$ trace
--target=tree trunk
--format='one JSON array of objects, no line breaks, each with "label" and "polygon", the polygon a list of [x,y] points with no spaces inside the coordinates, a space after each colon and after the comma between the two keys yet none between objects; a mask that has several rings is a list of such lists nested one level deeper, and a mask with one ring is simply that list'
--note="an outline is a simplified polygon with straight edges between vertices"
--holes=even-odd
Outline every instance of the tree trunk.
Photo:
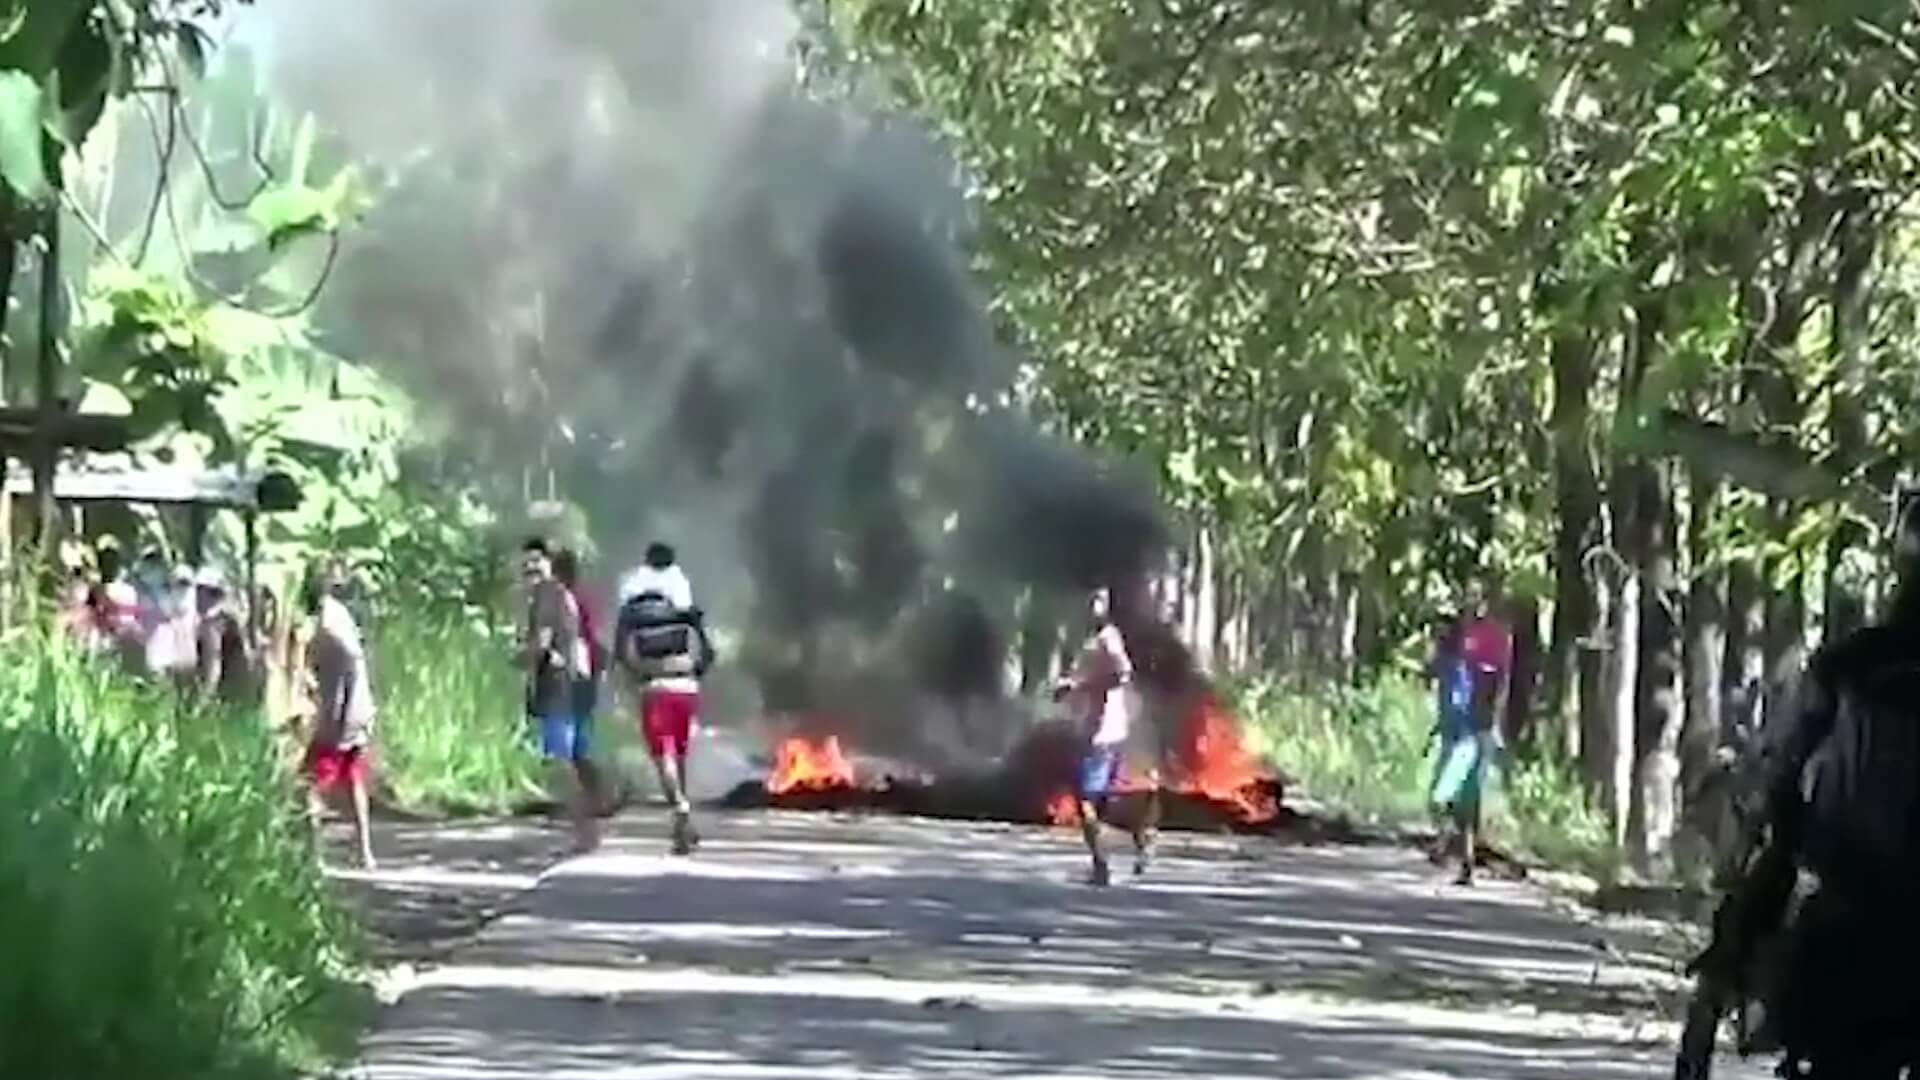
[{"label": "tree trunk", "polygon": [[1027,595],[1020,636],[1020,686],[1023,697],[1031,698],[1040,694],[1055,678],[1055,660],[1060,648],[1061,628],[1058,607],[1052,596],[1031,589]]},{"label": "tree trunk", "polygon": [[1634,794],[1635,709],[1638,696],[1638,655],[1640,636],[1641,580],[1630,565],[1613,567],[1611,634],[1606,658],[1604,723],[1600,750],[1606,770],[1601,795],[1612,826],[1612,838],[1616,849],[1626,844],[1636,801]]},{"label": "tree trunk", "polygon": [[1683,662],[1686,699],[1679,751],[1683,826],[1676,852],[1683,869],[1691,872],[1708,870],[1712,867],[1713,807],[1708,805],[1707,786],[1712,773],[1713,757],[1721,735],[1723,675],[1721,670],[1726,648],[1725,573],[1708,567],[1711,557],[1707,528],[1717,497],[1717,485],[1696,472],[1690,479],[1686,548],[1691,581],[1683,618]]},{"label": "tree trunk", "polygon": [[1333,657],[1334,676],[1342,685],[1354,679],[1359,625],[1359,611],[1360,591],[1357,575],[1333,572],[1331,587],[1335,599]]},{"label": "tree trunk", "polygon": [[1737,723],[1751,731],[1759,726],[1765,685],[1766,592],[1759,564],[1753,560],[1741,560],[1730,565],[1728,573],[1727,629],[1723,668],[1723,688],[1721,738],[1727,738],[1733,733],[1725,729],[1728,723]]},{"label": "tree trunk", "polygon": [[[1543,660],[1539,628],[1540,606],[1536,598],[1527,595],[1511,603],[1511,617],[1514,634],[1514,651],[1510,690],[1503,724],[1509,745],[1534,753],[1541,751],[1541,734],[1535,721],[1538,717],[1537,694]],[[1559,729],[1549,728],[1550,732],[1558,733]]]},{"label": "tree trunk", "polygon": [[[1806,616],[1805,591],[1806,583],[1804,561],[1788,555],[1782,567],[1770,576],[1777,580],[1784,578],[1784,586],[1768,594],[1764,610],[1763,665],[1765,676],[1761,723],[1769,728],[1791,712],[1804,652]],[[1773,527],[1773,536],[1784,536],[1791,525],[1777,520]],[[1776,512],[1783,518],[1787,512],[1783,509]]]},{"label": "tree trunk", "polygon": [[[1557,519],[1554,552],[1554,592],[1550,637],[1544,663],[1543,715],[1561,726],[1563,746],[1571,759],[1582,758],[1582,733],[1590,730],[1588,720],[1598,702],[1593,694],[1598,658],[1590,649],[1583,650],[1578,643],[1595,635],[1598,609],[1585,555],[1599,536],[1600,491],[1588,438],[1594,362],[1592,341],[1585,337],[1564,336],[1555,342],[1551,353],[1554,394],[1551,419]],[[1578,686],[1580,707],[1572,722],[1566,722],[1569,691]],[[1588,780],[1596,789],[1601,783],[1601,773],[1588,772]]]},{"label": "tree trunk", "polygon": [[[1831,297],[1834,380],[1830,413],[1834,469],[1848,479],[1861,467],[1869,440],[1863,403],[1864,381],[1863,351],[1868,333],[1869,295],[1868,274],[1874,259],[1878,233],[1865,189],[1854,188],[1846,198],[1836,239],[1837,253]],[[1852,517],[1844,517],[1831,537],[1826,554],[1822,612],[1823,634],[1830,640],[1850,632],[1865,622],[1867,567],[1855,565],[1854,551],[1866,541],[1865,529]]]},{"label": "tree trunk", "polygon": [[1678,613],[1682,602],[1676,563],[1678,528],[1669,466],[1642,466],[1640,473],[1638,516],[1646,545],[1641,563],[1642,597],[1637,688],[1635,763],[1637,819],[1633,852],[1642,872],[1659,873],[1670,865],[1678,812],[1679,748],[1683,718],[1681,683],[1681,644]]},{"label": "tree trunk", "polygon": [[1188,640],[1196,663],[1201,670],[1214,671],[1219,667],[1218,644],[1219,607],[1217,589],[1219,572],[1213,528],[1204,523],[1195,529],[1194,557],[1191,579],[1193,594]]}]

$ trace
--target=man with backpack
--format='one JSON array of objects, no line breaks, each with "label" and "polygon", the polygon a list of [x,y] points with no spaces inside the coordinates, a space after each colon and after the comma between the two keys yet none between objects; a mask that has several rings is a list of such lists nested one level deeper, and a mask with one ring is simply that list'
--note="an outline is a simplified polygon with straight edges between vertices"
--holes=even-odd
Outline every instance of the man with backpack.
[{"label": "man with backpack", "polygon": [[1920,930],[1914,917],[1914,897],[1920,882],[1920,627],[1920,493],[1906,492],[1896,519],[1894,561],[1898,581],[1882,621],[1826,643],[1810,658],[1800,689],[1799,710],[1775,745],[1754,854],[1715,917],[1713,942],[1692,967],[1701,976],[1676,1070],[1678,1078],[1705,1077],[1720,1013],[1754,999],[1764,1007],[1764,1029],[1742,1045],[1743,1052],[1784,1051],[1780,1076],[1890,1080],[1920,1066]]},{"label": "man with backpack", "polygon": [[698,843],[687,792],[687,761],[693,724],[698,711],[700,682],[716,656],[700,610],[694,605],[691,586],[671,547],[656,541],[646,548],[643,565],[630,574],[621,584],[621,604],[615,631],[615,658],[638,699],[641,724],[647,747],[673,815],[673,853],[688,855]]}]

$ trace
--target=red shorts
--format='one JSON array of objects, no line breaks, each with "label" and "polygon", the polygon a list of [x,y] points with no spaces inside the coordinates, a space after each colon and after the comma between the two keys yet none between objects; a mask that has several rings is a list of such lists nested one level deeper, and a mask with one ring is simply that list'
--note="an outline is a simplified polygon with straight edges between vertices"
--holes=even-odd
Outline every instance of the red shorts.
[{"label": "red shorts", "polygon": [[369,774],[369,763],[365,748],[361,747],[346,748],[313,744],[308,747],[305,764],[310,778],[316,788],[326,791],[354,782],[365,784]]},{"label": "red shorts", "polygon": [[684,758],[688,753],[692,723],[698,711],[699,692],[648,688],[641,693],[641,724],[649,752],[654,756]]}]

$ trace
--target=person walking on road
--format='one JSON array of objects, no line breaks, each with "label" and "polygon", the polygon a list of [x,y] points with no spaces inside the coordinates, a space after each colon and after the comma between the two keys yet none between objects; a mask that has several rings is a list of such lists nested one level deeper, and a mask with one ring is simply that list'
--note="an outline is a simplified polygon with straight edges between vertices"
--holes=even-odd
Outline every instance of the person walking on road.
[{"label": "person walking on road", "polygon": [[606,649],[601,634],[597,608],[580,581],[581,569],[579,555],[571,548],[561,548],[553,557],[554,575],[565,588],[577,611],[581,639],[586,647],[588,672],[574,680],[574,714],[578,726],[575,737],[573,763],[578,780],[595,815],[606,809],[608,793],[601,773],[591,754],[593,728],[605,666]]},{"label": "person walking on road", "polygon": [[345,790],[362,866],[370,870],[376,866],[371,840],[369,798],[370,764],[376,707],[360,628],[346,605],[337,597],[331,576],[317,575],[305,585],[304,606],[314,623],[304,657],[313,710],[305,763],[311,786],[313,817],[317,826],[327,800]]},{"label": "person walking on road", "polygon": [[1431,794],[1433,806],[1451,819],[1461,859],[1457,884],[1473,884],[1486,773],[1500,746],[1498,720],[1504,703],[1512,660],[1512,636],[1504,623],[1491,612],[1485,588],[1476,582],[1469,588],[1462,619],[1445,634],[1434,665],[1441,680],[1441,715],[1435,731],[1440,736],[1440,760]]},{"label": "person walking on road", "polygon": [[522,548],[522,576],[529,593],[518,659],[527,676],[527,711],[534,724],[541,752],[547,763],[551,791],[572,822],[575,852],[583,853],[598,847],[598,826],[578,764],[587,755],[588,741],[585,725],[577,713],[579,681],[589,675],[591,666],[581,630],[579,610],[569,590],[555,575],[551,550],[543,539],[532,538]]},{"label": "person walking on road", "polygon": [[691,584],[670,546],[656,541],[647,547],[643,563],[621,583],[621,605],[615,635],[615,657],[638,703],[642,732],[672,816],[672,849],[675,854],[689,854],[698,843],[687,786],[687,765],[693,728],[700,706],[700,682],[715,660],[715,651],[707,632],[703,613],[694,603]]},{"label": "person walking on road", "polygon": [[[1069,677],[1059,692],[1080,724],[1085,743],[1076,774],[1075,806],[1091,862],[1089,883],[1101,887],[1110,885],[1111,875],[1101,838],[1101,816],[1119,780],[1135,710],[1133,682],[1134,667],[1125,640],[1112,616],[1110,593],[1103,589],[1094,594],[1091,609],[1093,628],[1081,650]],[[1144,819],[1132,832],[1136,854],[1135,874],[1144,873],[1149,856],[1148,826]]]}]

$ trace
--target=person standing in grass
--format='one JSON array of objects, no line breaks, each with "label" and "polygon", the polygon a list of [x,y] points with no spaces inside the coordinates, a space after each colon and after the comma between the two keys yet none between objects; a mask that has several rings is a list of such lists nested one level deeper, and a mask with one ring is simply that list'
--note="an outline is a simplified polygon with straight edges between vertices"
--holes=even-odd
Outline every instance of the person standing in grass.
[{"label": "person standing in grass", "polygon": [[345,790],[362,866],[373,870],[375,861],[371,840],[369,799],[370,761],[376,709],[362,636],[354,616],[337,595],[331,575],[315,575],[304,588],[303,605],[314,623],[304,656],[313,709],[306,760],[313,799],[311,806],[317,826],[326,800]]},{"label": "person standing in grass", "polygon": [[596,607],[580,582],[580,558],[571,548],[562,548],[553,555],[554,576],[565,588],[577,611],[580,636],[587,653],[588,671],[574,681],[574,713],[578,726],[575,742],[573,764],[586,798],[597,813],[607,808],[609,792],[597,765],[590,754],[591,735],[605,664],[605,651]]},{"label": "person standing in grass", "polygon": [[244,620],[233,601],[224,575],[209,566],[201,570],[196,579],[196,596],[199,614],[197,625],[198,690],[206,698],[232,704],[244,702],[254,696],[254,657]]},{"label": "person standing in grass", "polygon": [[[1110,868],[1101,842],[1101,813],[1119,780],[1135,709],[1132,684],[1134,668],[1125,639],[1112,616],[1110,593],[1105,588],[1094,593],[1091,609],[1093,627],[1066,682],[1058,691],[1082,726],[1086,743],[1079,763],[1076,780],[1076,809],[1091,861],[1090,884],[1103,887],[1110,883]],[[1149,828],[1144,818],[1132,833],[1136,853],[1135,874],[1144,873],[1149,855]]]},{"label": "person standing in grass", "polygon": [[578,681],[591,671],[581,630],[579,610],[566,586],[555,575],[551,549],[543,539],[531,538],[522,547],[522,575],[529,594],[518,660],[527,675],[527,712],[536,725],[540,748],[547,762],[551,789],[568,814],[575,834],[574,850],[582,854],[598,846],[597,823],[578,762],[586,757],[588,743],[582,719],[576,714]]},{"label": "person standing in grass", "polygon": [[705,628],[703,613],[695,606],[691,585],[669,545],[655,541],[647,547],[642,565],[627,575],[620,585],[621,606],[615,633],[615,657],[638,700],[642,731],[665,797],[672,810],[672,851],[678,855],[690,854],[700,840],[693,824],[687,785],[687,766],[691,737],[700,702],[700,682],[715,659],[715,650]]},{"label": "person standing in grass", "polygon": [[1462,861],[1457,883],[1468,886],[1473,882],[1486,772],[1499,747],[1498,720],[1504,702],[1512,663],[1512,636],[1504,622],[1491,612],[1485,587],[1475,581],[1468,591],[1462,617],[1446,634],[1436,660],[1436,673],[1441,677],[1441,715],[1437,728],[1441,743],[1441,758],[1430,798],[1435,808],[1450,818]]}]

